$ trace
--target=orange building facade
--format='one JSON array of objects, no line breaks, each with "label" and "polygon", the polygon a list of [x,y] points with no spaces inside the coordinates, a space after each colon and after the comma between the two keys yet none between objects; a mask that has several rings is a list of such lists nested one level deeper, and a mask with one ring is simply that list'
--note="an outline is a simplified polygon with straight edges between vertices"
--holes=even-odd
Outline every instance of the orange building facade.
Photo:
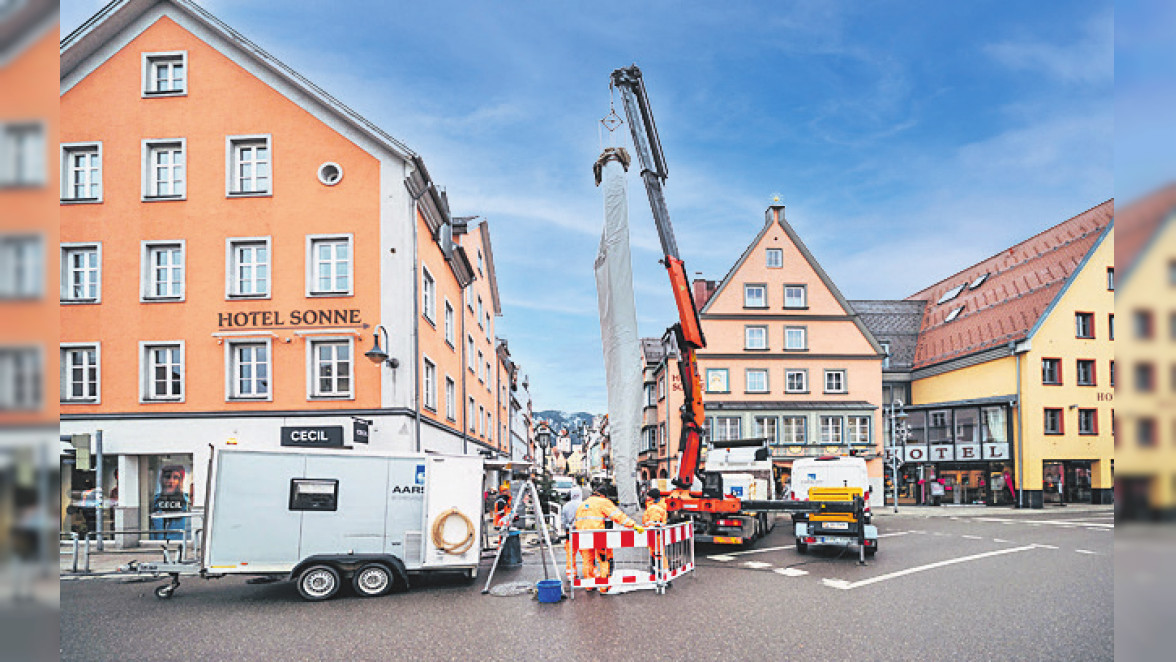
[{"label": "orange building facade", "polygon": [[508,453],[507,418],[493,324],[500,313],[487,225],[453,217],[419,156],[192,3],[128,1],[109,5],[61,43],[60,247],[61,405],[63,434],[103,431],[110,475],[106,482],[119,488],[115,517],[118,528],[147,528],[167,476],[181,472],[186,505],[201,504],[210,443],[255,447],[307,446],[366,447],[374,450]]}]

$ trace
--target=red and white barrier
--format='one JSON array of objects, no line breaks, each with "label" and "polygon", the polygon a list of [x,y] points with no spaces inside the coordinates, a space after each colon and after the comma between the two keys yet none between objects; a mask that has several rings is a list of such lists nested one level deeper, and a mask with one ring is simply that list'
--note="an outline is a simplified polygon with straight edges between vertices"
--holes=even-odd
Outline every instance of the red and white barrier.
[{"label": "red and white barrier", "polygon": [[[569,538],[576,572],[570,579],[572,588],[597,588],[654,586],[662,593],[667,582],[694,569],[693,542],[693,528],[690,521],[670,526],[650,528],[640,534],[632,530],[606,530],[572,531]],[[623,549],[626,548],[642,548],[662,551],[662,561],[654,572],[617,572],[615,567],[611,577],[580,577],[581,561],[580,552],[591,550],[598,551]]]}]

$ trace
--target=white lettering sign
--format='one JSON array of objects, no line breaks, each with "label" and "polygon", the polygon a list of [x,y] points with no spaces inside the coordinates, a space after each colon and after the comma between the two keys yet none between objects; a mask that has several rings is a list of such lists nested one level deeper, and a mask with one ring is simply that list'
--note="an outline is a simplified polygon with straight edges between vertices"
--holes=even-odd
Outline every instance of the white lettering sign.
[{"label": "white lettering sign", "polygon": [[925,445],[908,445],[904,447],[905,451],[905,461],[907,462],[920,463],[928,461],[928,447]]},{"label": "white lettering sign", "polygon": [[956,461],[977,461],[981,460],[981,451],[980,444],[957,444],[955,449]]},{"label": "white lettering sign", "polygon": [[1010,456],[1008,443],[986,443],[982,445],[983,455],[983,459],[988,460],[1008,460]]}]

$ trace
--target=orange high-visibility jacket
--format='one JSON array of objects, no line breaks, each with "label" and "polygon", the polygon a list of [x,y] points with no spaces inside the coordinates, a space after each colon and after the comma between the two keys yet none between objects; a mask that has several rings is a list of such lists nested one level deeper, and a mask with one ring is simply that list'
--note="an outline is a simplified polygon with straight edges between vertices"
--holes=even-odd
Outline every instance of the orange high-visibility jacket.
[{"label": "orange high-visibility jacket", "polygon": [[636,522],[629,517],[610,500],[604,497],[594,495],[587,498],[577,511],[574,526],[578,530],[591,530],[604,529],[606,519],[610,519],[621,526],[631,528],[636,526]]},{"label": "orange high-visibility jacket", "polygon": [[665,525],[668,517],[664,502],[649,500],[643,515],[642,522],[645,527],[654,526]]}]

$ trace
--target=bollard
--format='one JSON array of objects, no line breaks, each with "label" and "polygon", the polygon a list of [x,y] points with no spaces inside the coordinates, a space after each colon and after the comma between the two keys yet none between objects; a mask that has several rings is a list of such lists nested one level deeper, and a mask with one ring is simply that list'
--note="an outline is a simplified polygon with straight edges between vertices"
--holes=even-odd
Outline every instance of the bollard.
[{"label": "bollard", "polygon": [[78,567],[79,539],[77,532],[71,532],[72,561],[71,566],[73,573],[78,573]]},{"label": "bollard", "polygon": [[86,574],[90,572],[90,547],[91,533],[87,532],[85,536],[84,545],[84,563],[83,570]]}]

